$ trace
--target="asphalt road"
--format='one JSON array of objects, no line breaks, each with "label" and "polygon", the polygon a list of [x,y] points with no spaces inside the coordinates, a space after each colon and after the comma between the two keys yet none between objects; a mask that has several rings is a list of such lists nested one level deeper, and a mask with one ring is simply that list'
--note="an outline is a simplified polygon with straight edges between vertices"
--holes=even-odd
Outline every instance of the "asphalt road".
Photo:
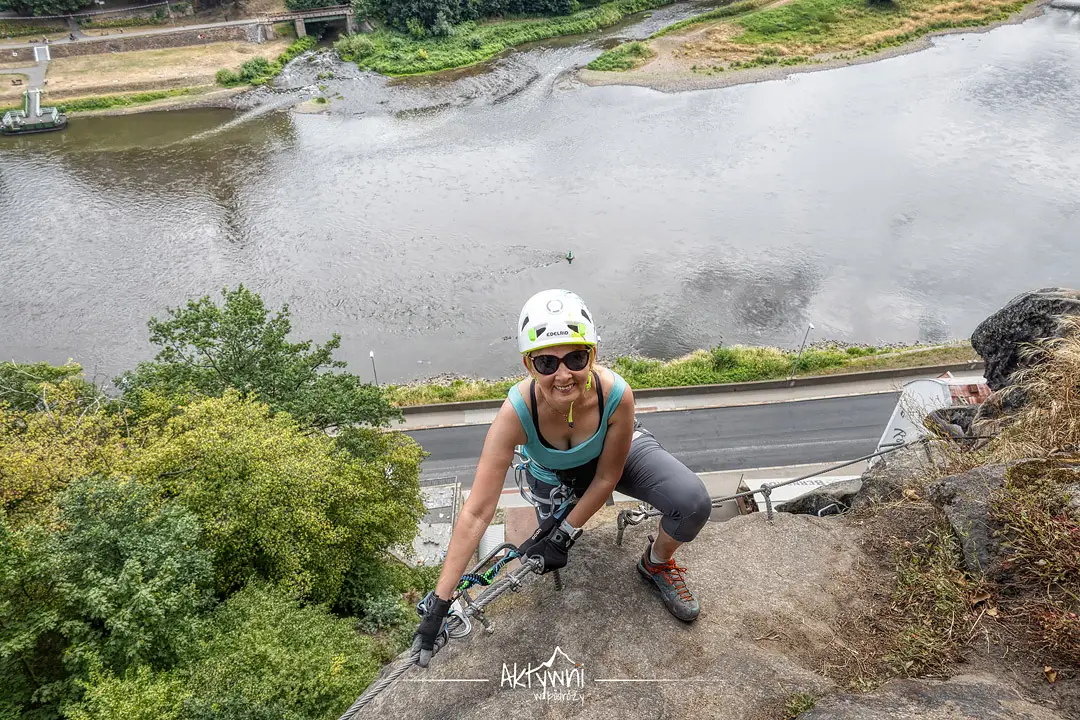
[{"label": "asphalt road", "polygon": [[[639,419],[667,450],[696,472],[705,472],[814,463],[840,462],[873,452],[898,398],[897,392],[870,395],[758,405],[640,414]],[[463,487],[470,487],[488,424],[407,432],[430,454],[421,465],[423,479],[457,476]]]}]

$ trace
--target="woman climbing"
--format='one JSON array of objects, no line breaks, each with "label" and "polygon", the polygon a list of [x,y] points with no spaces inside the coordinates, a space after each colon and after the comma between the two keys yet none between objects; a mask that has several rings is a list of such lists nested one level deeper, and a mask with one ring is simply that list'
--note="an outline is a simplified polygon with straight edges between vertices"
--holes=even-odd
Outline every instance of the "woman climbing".
[{"label": "woman climbing", "polygon": [[516,447],[522,446],[529,486],[538,503],[539,527],[519,548],[523,556],[543,558],[543,574],[566,566],[569,550],[582,532],[582,527],[615,490],[648,503],[663,512],[657,539],[647,545],[637,564],[638,571],[658,588],[663,603],[674,616],[689,623],[698,617],[699,606],[673,556],[676,549],[696,536],[711,514],[711,500],[700,478],[662,448],[652,435],[635,422],[633,394],[620,375],[596,364],[597,336],[595,320],[579,296],[566,290],[546,290],[531,297],[520,313],[518,325],[518,348],[529,376],[512,388],[487,433],[471,491],[454,528],[440,577],[414,638],[413,650],[420,650],[418,665],[427,667],[460,578],[485,529],[492,521]]}]

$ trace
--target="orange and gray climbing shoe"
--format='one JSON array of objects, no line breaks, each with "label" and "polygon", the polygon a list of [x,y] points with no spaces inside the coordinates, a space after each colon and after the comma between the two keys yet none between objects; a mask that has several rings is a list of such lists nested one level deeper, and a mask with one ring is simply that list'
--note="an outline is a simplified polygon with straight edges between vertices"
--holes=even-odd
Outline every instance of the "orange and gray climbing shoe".
[{"label": "orange and gray climbing shoe", "polygon": [[663,564],[654,564],[649,561],[651,549],[654,538],[650,536],[650,541],[637,565],[639,572],[659,589],[664,604],[673,615],[682,621],[691,622],[697,618],[699,613],[699,604],[687,586],[683,574],[687,568],[678,566],[673,557]]}]

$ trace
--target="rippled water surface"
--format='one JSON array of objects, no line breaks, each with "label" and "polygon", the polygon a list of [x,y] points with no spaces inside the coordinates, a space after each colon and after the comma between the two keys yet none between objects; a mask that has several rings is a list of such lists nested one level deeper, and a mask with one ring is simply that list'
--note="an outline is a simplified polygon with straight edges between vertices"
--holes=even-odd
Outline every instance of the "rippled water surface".
[{"label": "rippled water surface", "polygon": [[73,356],[93,372],[112,374],[152,354],[144,322],[167,307],[242,281],[274,303],[289,302],[299,334],[320,339],[342,332],[344,357],[365,374],[374,348],[382,381],[450,371],[495,375],[516,369],[512,335],[520,304],[535,290],[561,285],[582,293],[598,318],[605,350],[670,356],[720,341],[796,345],[809,319],[820,337],[870,342],[961,337],[1016,292],[1052,284],[1080,286],[1080,15],[1061,11],[983,34],[943,37],[930,50],[877,63],[727,89],[670,95],[639,88],[580,86],[571,74],[613,36],[640,36],[689,12],[679,5],[595,39],[515,52],[477,72],[391,83],[340,64],[328,90],[342,95],[329,115],[296,115],[274,107],[309,93],[318,67],[289,67],[284,80],[295,89],[255,112],[205,110],[74,120],[66,133],[7,140],[0,144],[0,323],[4,359],[61,361]]}]

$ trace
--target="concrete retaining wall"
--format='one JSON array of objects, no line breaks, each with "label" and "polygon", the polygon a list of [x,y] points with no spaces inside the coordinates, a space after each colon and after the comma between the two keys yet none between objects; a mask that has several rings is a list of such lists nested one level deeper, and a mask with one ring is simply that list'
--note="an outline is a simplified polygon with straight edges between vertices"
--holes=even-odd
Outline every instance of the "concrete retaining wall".
[{"label": "concrete retaining wall", "polygon": [[[75,56],[190,46],[232,41],[263,42],[263,35],[258,25],[252,25],[228,26],[209,29],[180,31],[163,34],[137,35],[124,36],[119,34],[93,40],[82,40],[72,43],[50,45],[51,55],[53,59]],[[28,54],[32,61],[32,50]]]},{"label": "concrete retaining wall", "polygon": [[[834,385],[869,380],[894,378],[915,375],[935,376],[948,372],[967,372],[984,369],[985,363],[979,361],[970,363],[904,368],[797,378],[793,380],[774,380],[721,384],[642,389],[635,389],[633,393],[636,401],[650,398],[695,395],[715,393],[731,393],[799,387]],[[413,413],[457,412],[467,410],[500,408],[505,398],[489,400],[456,402],[404,407],[402,411],[406,416]]]}]

